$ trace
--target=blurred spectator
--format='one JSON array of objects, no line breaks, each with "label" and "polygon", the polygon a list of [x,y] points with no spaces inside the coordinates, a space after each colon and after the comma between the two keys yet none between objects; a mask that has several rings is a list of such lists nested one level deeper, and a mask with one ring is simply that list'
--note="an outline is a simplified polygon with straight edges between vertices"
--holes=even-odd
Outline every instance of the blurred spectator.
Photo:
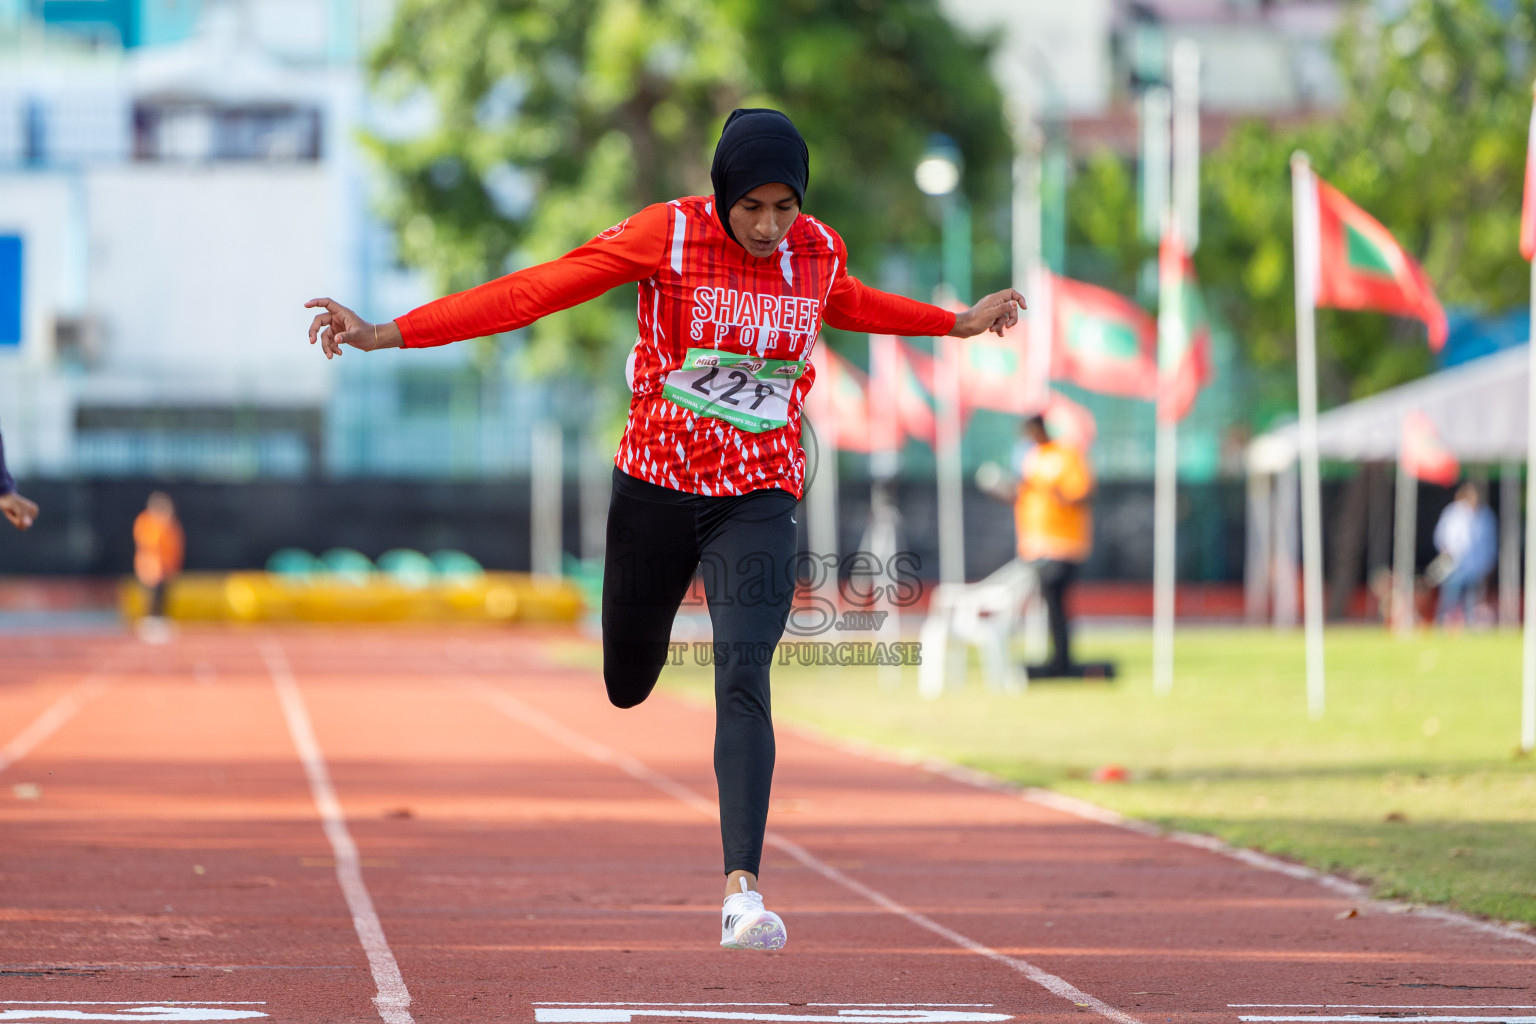
[{"label": "blurred spectator", "polygon": [[163,626],[166,586],[181,571],[184,549],[184,533],[176,516],[173,502],[167,494],[157,491],[150,495],[145,510],[138,515],[132,528],[136,549],[134,567],[137,578],[149,593],[149,633],[157,633]]},{"label": "blurred spectator", "polygon": [[3,439],[0,439],[0,511],[17,529],[26,530],[31,526],[37,517],[39,509],[35,503],[17,493],[14,480],[7,470],[4,458]]},{"label": "blurred spectator", "polygon": [[1443,512],[1434,530],[1434,542],[1438,553],[1435,575],[1441,576],[1439,601],[1435,620],[1443,626],[1459,608],[1464,624],[1471,625],[1488,577],[1496,565],[1498,552],[1497,525],[1495,516],[1482,500],[1478,487],[1469,481],[1458,488],[1455,499]]},{"label": "blurred spectator", "polygon": [[1034,566],[1046,608],[1051,638],[1051,657],[1046,665],[1028,670],[1031,676],[1065,676],[1079,673],[1071,654],[1067,601],[1068,590],[1091,551],[1092,530],[1090,502],[1094,489],[1094,479],[1085,454],[1070,445],[1052,440],[1042,416],[1026,418],[1023,431],[1032,445],[1022,455],[1018,468],[1019,484],[1015,501],[1015,517],[1019,558]]}]

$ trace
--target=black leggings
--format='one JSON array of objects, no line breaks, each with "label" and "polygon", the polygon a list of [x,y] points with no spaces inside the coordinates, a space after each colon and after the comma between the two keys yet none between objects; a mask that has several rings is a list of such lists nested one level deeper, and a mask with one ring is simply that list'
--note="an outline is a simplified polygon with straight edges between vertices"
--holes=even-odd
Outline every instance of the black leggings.
[{"label": "black leggings", "polygon": [[648,483],[615,469],[608,520],[602,601],[604,676],[610,701],[625,709],[645,701],[668,658],[671,626],[696,570],[701,569],[713,629],[716,718],[714,762],[718,788],[725,871],[759,871],[775,756],[768,672],[791,607],[798,532],[792,515],[798,501],[787,491],[772,489],[719,497],[689,494]]},{"label": "black leggings", "polygon": [[1036,571],[1042,597],[1046,606],[1051,642],[1051,658],[1046,668],[1053,671],[1065,671],[1073,666],[1070,644],[1070,625],[1066,607],[1067,593],[1074,580],[1079,567],[1077,563],[1057,560],[1043,560],[1036,563]]}]

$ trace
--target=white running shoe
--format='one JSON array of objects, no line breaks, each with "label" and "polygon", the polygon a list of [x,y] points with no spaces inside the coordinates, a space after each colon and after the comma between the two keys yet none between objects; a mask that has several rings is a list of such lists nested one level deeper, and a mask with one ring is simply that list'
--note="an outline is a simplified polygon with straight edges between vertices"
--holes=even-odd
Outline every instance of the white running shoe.
[{"label": "white running shoe", "polygon": [[728,949],[774,950],[782,948],[786,944],[787,934],[784,924],[779,916],[765,909],[761,893],[747,889],[745,879],[741,879],[742,891],[725,898],[722,913],[722,933],[720,945]]}]

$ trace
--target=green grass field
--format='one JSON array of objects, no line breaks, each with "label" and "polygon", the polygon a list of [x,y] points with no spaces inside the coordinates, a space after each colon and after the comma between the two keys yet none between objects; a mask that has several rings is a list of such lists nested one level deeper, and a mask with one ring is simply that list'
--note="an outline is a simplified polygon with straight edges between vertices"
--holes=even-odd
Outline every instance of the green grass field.
[{"label": "green grass field", "polygon": [[[774,669],[775,716],[904,752],[939,756],[1020,783],[1049,787],[1170,828],[1203,832],[1366,882],[1381,896],[1448,905],[1490,918],[1536,924],[1536,763],[1518,756],[1520,643],[1516,635],[1423,636],[1402,642],[1378,629],[1333,629],[1328,636],[1328,708],[1318,722],[1306,716],[1301,636],[1261,630],[1191,629],[1179,633],[1175,692],[1162,699],[1150,693],[1150,636],[1144,632],[1088,632],[1079,656],[1117,659],[1123,673],[1116,683],[1037,683],[1018,696],[989,693],[974,671],[969,686],[932,703],[916,696],[914,668],[899,689],[882,690],[874,668]],[[710,668],[668,668],[661,685],[689,699],[710,699]],[[1121,764],[1131,777],[1124,783],[1095,783],[1092,772],[1105,764]]]}]

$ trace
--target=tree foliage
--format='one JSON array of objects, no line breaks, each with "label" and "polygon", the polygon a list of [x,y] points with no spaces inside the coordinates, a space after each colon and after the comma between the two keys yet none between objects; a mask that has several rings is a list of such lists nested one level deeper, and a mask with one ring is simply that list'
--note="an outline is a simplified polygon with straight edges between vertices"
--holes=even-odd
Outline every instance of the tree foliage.
[{"label": "tree foliage", "polygon": [[[951,135],[967,160],[966,186],[974,202],[996,204],[1005,189],[1008,146],[998,91],[985,70],[991,44],[963,38],[930,0],[402,0],[390,34],[370,61],[375,88],[398,103],[430,105],[432,127],[404,138],[380,136],[368,140],[388,182],[385,214],[397,230],[403,260],[429,271],[440,290],[457,290],[564,252],[647,204],[709,191],[708,165],[724,116],[736,106],[774,106],[786,111],[805,135],[812,155],[806,210],[834,225],[847,239],[856,272],[872,273],[887,245],[932,243],[934,218],[912,182],[912,169],[932,132]],[[633,310],[618,289],[611,297],[543,320],[531,332],[535,365],[608,370],[633,336]]]},{"label": "tree foliage", "polygon": [[[1291,125],[1252,120],[1235,127],[1202,167],[1201,243],[1196,259],[1203,286],[1236,332],[1248,361],[1280,386],[1293,388],[1295,331],[1289,158],[1297,148],[1308,153],[1315,171],[1380,220],[1422,262],[1443,303],[1473,313],[1500,312],[1528,301],[1527,268],[1518,255],[1517,236],[1531,98],[1532,50],[1536,0],[1408,0],[1388,15],[1386,5],[1359,2],[1351,7],[1334,49],[1345,89],[1341,108]],[[1432,363],[1421,324],[1377,314],[1319,310],[1320,387],[1327,402],[1338,402],[1378,391],[1426,373]],[[1131,207],[1111,216],[1090,196],[1075,188],[1070,218],[1077,238],[1139,257],[1129,168],[1103,155],[1089,164],[1102,192]]]}]

